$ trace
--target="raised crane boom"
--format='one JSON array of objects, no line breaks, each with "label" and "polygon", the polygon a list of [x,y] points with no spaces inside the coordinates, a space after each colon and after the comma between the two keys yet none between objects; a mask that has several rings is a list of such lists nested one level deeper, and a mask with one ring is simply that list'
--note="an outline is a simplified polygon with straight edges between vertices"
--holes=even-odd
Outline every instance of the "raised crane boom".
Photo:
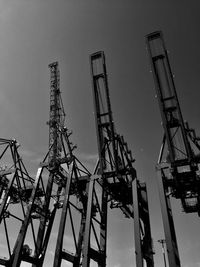
[{"label": "raised crane boom", "polygon": [[166,238],[167,249],[170,267],[177,267],[181,266],[179,256],[173,219],[169,195],[181,200],[183,211],[187,213],[197,212],[200,216],[200,182],[199,167],[200,159],[199,155],[200,149],[199,140],[196,136],[194,129],[190,129],[187,123],[184,122],[178,99],[173,76],[162,32],[158,31],[146,36],[146,42],[151,64],[155,84],[156,92],[160,110],[164,132],[164,136],[157,165],[158,173],[158,182],[163,220],[164,227]]},{"label": "raised crane boom", "polygon": [[[185,212],[200,212],[199,192],[200,186],[200,181],[198,173],[198,164],[200,160],[199,155],[200,147],[194,131],[190,130],[188,125],[184,122],[179,103],[174,82],[173,76],[170,65],[167,51],[165,47],[163,36],[161,32],[156,32],[147,36],[147,45],[150,57],[156,87],[156,91],[160,109],[165,136],[164,141],[166,140],[169,153],[165,155],[167,161],[170,165],[171,178],[168,177],[167,181],[167,185],[171,191],[174,197],[181,199],[182,205]],[[160,156],[160,161],[164,160],[162,153]]]},{"label": "raised crane boom", "polygon": [[[145,259],[148,267],[154,267],[153,254],[147,196],[146,185],[139,182],[136,176],[136,171],[133,165],[134,160],[126,142],[124,140],[123,136],[118,135],[115,130],[110,100],[104,52],[100,51],[91,55],[90,59],[92,80],[94,100],[94,105],[98,145],[99,163],[95,172],[96,175],[90,180],[88,198],[88,203],[86,221],[86,230],[84,239],[83,262],[83,267],[90,267],[90,260],[95,261],[99,267],[106,267],[107,231],[107,222],[108,202],[111,208],[120,208],[126,217],[134,219],[136,260],[136,267],[143,267]],[[95,200],[97,204],[97,208],[95,213],[92,212],[92,205]],[[94,235],[95,243],[92,242]]]}]

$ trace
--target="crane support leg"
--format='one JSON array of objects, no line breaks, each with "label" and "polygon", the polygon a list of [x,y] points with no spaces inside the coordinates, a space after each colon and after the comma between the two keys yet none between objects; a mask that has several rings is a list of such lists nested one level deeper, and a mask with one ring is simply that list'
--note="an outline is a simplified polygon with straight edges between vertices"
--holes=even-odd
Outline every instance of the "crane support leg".
[{"label": "crane support leg", "polygon": [[143,267],[143,261],[142,248],[140,232],[140,220],[139,209],[138,194],[137,179],[134,179],[132,183],[133,198],[134,214],[134,229],[135,243],[135,247],[136,265],[138,267]]},{"label": "crane support leg", "polygon": [[28,226],[30,221],[32,211],[33,207],[33,203],[35,199],[38,186],[41,176],[42,169],[41,166],[38,170],[36,177],[36,178],[30,202],[30,206],[28,207],[25,219],[22,224],[21,229],[19,233],[17,241],[13,252],[13,259],[11,265],[13,267],[19,267],[22,259],[22,249]]},{"label": "crane support leg", "polygon": [[176,237],[175,229],[173,219],[172,210],[170,202],[169,195],[167,195],[164,189],[162,173],[162,168],[161,170],[158,166],[157,169],[157,180],[159,192],[160,199],[161,209],[163,220],[163,224],[165,235],[167,249],[168,257],[169,267],[181,267],[181,263],[180,262],[178,248]]},{"label": "crane support leg", "polygon": [[91,177],[89,182],[88,195],[87,210],[86,219],[84,236],[83,247],[83,259],[82,266],[85,267],[89,267],[90,261],[89,253],[90,245],[90,233],[91,229],[92,205],[93,200],[94,182],[94,178]]},{"label": "crane support leg", "polygon": [[57,240],[56,248],[55,252],[54,265],[52,266],[57,267],[61,266],[61,262],[62,258],[61,259],[62,254],[62,250],[63,242],[64,232],[66,220],[67,213],[68,209],[68,205],[70,192],[70,188],[71,184],[72,176],[70,175],[67,180],[65,191],[65,196],[63,206],[60,223],[58,235]]},{"label": "crane support leg", "polygon": [[102,210],[101,208],[102,214],[101,222],[100,237],[100,247],[101,259],[98,265],[100,267],[105,267],[106,265],[106,258],[107,240],[107,222],[108,204],[108,194],[104,187],[102,189]]}]

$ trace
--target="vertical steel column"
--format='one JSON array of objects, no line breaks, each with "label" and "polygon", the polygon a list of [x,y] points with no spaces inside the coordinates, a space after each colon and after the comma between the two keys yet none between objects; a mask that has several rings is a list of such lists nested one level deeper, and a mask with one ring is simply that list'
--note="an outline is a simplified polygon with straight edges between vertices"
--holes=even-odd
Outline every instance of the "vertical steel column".
[{"label": "vertical steel column", "polygon": [[144,183],[140,183],[138,180],[138,190],[139,202],[139,206],[140,220],[142,221],[143,225],[143,235],[142,242],[143,258],[145,259],[147,267],[154,267],[154,261],[153,257],[154,253],[153,248],[151,233],[150,222],[149,210],[148,201],[147,191],[146,184]]},{"label": "vertical steel column", "polygon": [[86,219],[84,235],[83,252],[83,257],[82,266],[85,267],[89,267],[90,263],[90,239],[91,229],[92,213],[92,209],[94,194],[94,186],[95,180],[93,176],[90,177],[90,178],[88,190],[88,197],[87,206]]},{"label": "vertical steel column", "polygon": [[65,227],[66,219],[68,208],[69,202],[68,204],[70,193],[70,188],[72,180],[72,175],[69,175],[67,178],[66,189],[65,187],[64,194],[64,198],[62,211],[59,228],[57,239],[54,261],[53,267],[57,267],[61,266],[62,254],[62,248],[63,244],[64,232]]},{"label": "vertical steel column", "polygon": [[132,182],[133,201],[134,213],[134,228],[135,246],[135,247],[136,267],[143,267],[143,256],[141,239],[141,235],[140,216],[139,212],[138,187],[138,183],[137,179],[134,179]]},{"label": "vertical steel column", "polygon": [[157,180],[159,192],[161,207],[162,216],[166,242],[168,257],[169,266],[172,267],[181,267],[181,266],[178,249],[174,224],[173,219],[172,209],[171,206],[169,196],[165,190],[163,185],[164,181],[162,175],[162,170],[158,164],[157,169]]},{"label": "vertical steel column", "polygon": [[[50,202],[52,191],[54,179],[54,174],[52,173],[51,172],[48,179],[48,183],[46,189],[46,193],[44,206],[43,208],[44,214],[45,215],[40,218],[40,223],[38,231],[37,239],[36,250],[35,252],[38,259],[42,251],[42,245],[44,240],[45,234],[45,230],[47,226],[48,215]],[[41,265],[42,266],[43,262]],[[34,267],[36,267],[35,265]],[[38,264],[39,266],[39,263]]]},{"label": "vertical steel column", "polygon": [[146,266],[149,267],[154,267],[153,253],[152,243],[151,232],[150,223],[149,212],[147,194],[146,187],[145,183],[140,183],[137,178],[132,182],[133,201],[134,213],[134,229],[135,243],[136,265],[138,267],[143,267],[144,265],[144,259],[146,262]]},{"label": "vertical steel column", "polygon": [[107,222],[108,204],[108,193],[105,188],[106,185],[103,184],[102,195],[102,199],[101,216],[100,234],[100,251],[102,260],[100,261],[98,266],[101,267],[105,267],[106,265],[106,259],[107,241]]},{"label": "vertical steel column", "polygon": [[86,216],[85,212],[82,213],[80,229],[79,234],[78,242],[77,247],[76,256],[74,260],[73,267],[79,267],[81,263],[81,257],[83,253],[82,253],[84,238],[85,230]]}]

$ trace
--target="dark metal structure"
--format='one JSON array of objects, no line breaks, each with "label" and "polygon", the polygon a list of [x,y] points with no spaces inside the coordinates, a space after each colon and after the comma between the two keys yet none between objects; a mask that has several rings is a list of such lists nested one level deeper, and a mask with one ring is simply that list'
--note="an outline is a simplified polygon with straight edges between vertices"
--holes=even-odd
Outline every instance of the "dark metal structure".
[{"label": "dark metal structure", "polygon": [[[72,266],[76,267],[81,266],[82,258],[82,250],[85,227],[86,212],[88,195],[87,196],[88,182],[91,176],[92,177],[90,173],[72,153],[71,155],[72,159],[69,168],[69,172],[67,176],[67,181],[63,190],[62,208],[56,246],[53,267],[61,266],[62,260],[70,262]],[[71,244],[67,246],[64,243],[64,237],[66,236],[71,237]]]},{"label": "dark metal structure", "polygon": [[[59,83],[60,78],[59,74],[58,63],[56,62],[49,65],[51,75],[50,98],[50,118],[48,123],[49,127],[49,147],[48,152],[39,167],[28,204],[27,210],[19,232],[18,237],[8,264],[10,266],[20,266],[22,261],[30,263],[35,267],[43,266],[44,259],[57,209],[62,209],[60,220],[60,225],[54,263],[54,266],[60,266],[62,259],[66,259],[73,263],[75,257],[63,250],[63,240],[64,226],[67,212],[69,213],[72,229],[71,233],[76,241],[72,220],[73,214],[72,209],[75,209],[82,214],[81,208],[79,208],[74,204],[74,200],[69,203],[69,197],[74,196],[77,201],[85,202],[85,197],[86,177],[77,185],[77,179],[80,175],[80,172],[84,173],[84,176],[88,177],[89,173],[73,156],[73,151],[75,147],[69,140],[70,133],[64,125],[65,117],[64,108],[63,108]],[[30,243],[31,249],[26,244],[26,240]],[[78,256],[80,257],[79,251],[76,251]],[[81,244],[81,238],[77,241]],[[80,247],[75,243],[76,248]]]},{"label": "dark metal structure", "polygon": [[162,121],[162,125],[164,129],[164,136],[157,165],[158,181],[158,185],[159,189],[164,228],[165,232],[168,257],[170,267],[177,267],[181,266],[179,256],[170,201],[170,196],[174,197],[181,200],[183,211],[187,213],[197,212],[200,216],[200,178],[198,165],[200,162],[199,154],[200,150],[199,139],[196,135],[194,129],[190,129],[187,123],[184,122],[181,111],[177,95],[173,76],[169,61],[168,54],[165,45],[162,32],[154,32],[146,36],[146,41],[151,63],[155,83],[156,91],[160,109]]},{"label": "dark metal structure", "polygon": [[107,229],[107,222],[108,202],[111,208],[117,208],[121,209],[125,216],[134,220],[136,265],[138,267],[142,267],[145,259],[147,267],[154,266],[153,259],[152,241],[151,236],[148,206],[146,187],[145,183],[140,183],[136,176],[136,171],[133,165],[134,160],[126,142],[124,140],[123,136],[117,134],[115,129],[111,107],[104,53],[100,51],[91,55],[90,59],[93,90],[98,147],[99,161],[94,173],[89,182],[87,209],[83,248],[83,258],[82,267],[89,267],[92,259],[100,267],[106,266]]},{"label": "dark metal structure", "polygon": [[[0,142],[0,232],[1,242],[0,261],[0,265],[7,266],[12,256],[12,252],[17,231],[19,231],[22,221],[24,221],[28,202],[29,202],[33,186],[34,180],[30,177],[21,157],[18,150],[19,145],[16,140],[2,139],[1,137]],[[26,248],[29,252],[29,248],[24,247],[24,251]]]},{"label": "dark metal structure", "polygon": [[[126,217],[134,220],[136,267],[143,267],[145,261],[147,267],[153,267],[154,263],[146,185],[138,180],[133,166],[134,160],[126,142],[122,136],[116,133],[114,125],[111,107],[104,52],[98,52],[90,57],[97,135],[99,157],[93,174],[78,160],[73,151],[75,147],[69,140],[71,133],[65,126],[65,116],[60,89],[60,76],[57,61],[49,65],[51,77],[50,88],[50,117],[48,122],[49,128],[49,143],[48,152],[39,166],[35,180],[30,177],[18,153],[18,143],[14,140],[0,139],[0,148],[2,148],[0,159],[1,164],[0,171],[0,234],[5,237],[7,256],[0,258],[0,265],[18,267],[25,261],[35,267],[43,267],[54,223],[59,223],[56,235],[56,240],[53,267],[60,267],[63,262],[68,262],[74,267],[89,267],[93,261],[100,267],[106,267],[107,230],[108,203],[111,209],[116,208],[120,209]],[[10,240],[9,227],[13,227],[15,222],[15,237]],[[70,238],[70,244],[66,242],[66,238]],[[6,255],[3,251],[2,255]]]}]

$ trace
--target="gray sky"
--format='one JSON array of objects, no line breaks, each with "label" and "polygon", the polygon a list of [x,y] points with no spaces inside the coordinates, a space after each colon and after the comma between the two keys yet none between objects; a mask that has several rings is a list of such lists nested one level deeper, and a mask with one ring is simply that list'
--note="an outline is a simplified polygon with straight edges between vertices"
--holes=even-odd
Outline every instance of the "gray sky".
[{"label": "gray sky", "polygon": [[[163,133],[157,101],[155,97],[154,85],[144,39],[145,35],[156,30],[162,30],[164,34],[172,68],[175,74],[175,81],[184,117],[200,134],[199,120],[200,116],[199,101],[199,89],[200,58],[199,9],[200,5],[198,0],[187,1],[133,0],[26,0],[0,0],[0,132],[0,136],[6,138],[16,138],[21,144],[21,152],[30,169],[31,173],[36,173],[37,165],[47,151],[48,137],[48,129],[46,122],[49,116],[49,73],[48,64],[55,60],[59,61],[61,76],[61,88],[67,119],[67,126],[73,130],[73,140],[78,146],[77,153],[82,161],[92,168],[96,158],[97,150],[89,60],[89,54],[101,50],[105,52],[113,113],[117,131],[124,135],[136,159],[136,168],[140,179],[147,182],[153,235],[155,250],[155,266],[162,266],[163,262],[161,248],[157,240],[163,237],[162,224],[155,180],[155,168]],[[125,219],[118,211],[113,211],[109,218],[108,225],[108,266],[119,267],[129,267],[134,266],[134,246],[132,221]],[[199,219],[196,214],[190,215],[182,214],[179,202],[173,200],[174,215],[181,260],[183,267],[200,267]],[[49,251],[49,259],[52,257]]]}]

